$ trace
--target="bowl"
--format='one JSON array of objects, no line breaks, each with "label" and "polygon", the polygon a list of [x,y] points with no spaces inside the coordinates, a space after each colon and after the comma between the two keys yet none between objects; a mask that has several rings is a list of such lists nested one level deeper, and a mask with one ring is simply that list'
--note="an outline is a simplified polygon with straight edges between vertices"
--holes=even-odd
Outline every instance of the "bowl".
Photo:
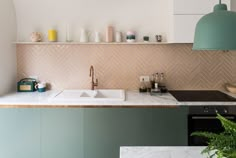
[{"label": "bowl", "polygon": [[225,87],[228,92],[235,93],[236,95],[236,84],[227,83],[226,82]]}]

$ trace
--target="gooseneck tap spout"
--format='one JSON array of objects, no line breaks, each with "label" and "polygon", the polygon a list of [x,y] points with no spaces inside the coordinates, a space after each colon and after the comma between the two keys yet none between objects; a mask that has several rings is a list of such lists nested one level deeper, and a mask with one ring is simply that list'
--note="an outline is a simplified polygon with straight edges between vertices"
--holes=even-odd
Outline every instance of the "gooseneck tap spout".
[{"label": "gooseneck tap spout", "polygon": [[92,65],[90,68],[90,77],[92,78],[91,85],[91,90],[94,90],[94,87],[97,86],[98,86],[98,80],[97,78],[95,83],[94,80],[94,68]]}]

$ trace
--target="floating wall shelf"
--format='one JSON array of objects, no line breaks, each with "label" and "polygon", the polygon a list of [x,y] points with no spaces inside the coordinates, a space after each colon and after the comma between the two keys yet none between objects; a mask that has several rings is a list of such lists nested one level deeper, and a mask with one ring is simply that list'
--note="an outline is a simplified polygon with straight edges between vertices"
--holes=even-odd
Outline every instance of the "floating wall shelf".
[{"label": "floating wall shelf", "polygon": [[135,43],[121,42],[122,43],[114,42],[109,43],[103,42],[98,43],[90,42],[86,43],[76,42],[16,42],[13,44],[26,45],[157,45],[166,44],[170,44],[172,43],[162,42],[133,42]]}]

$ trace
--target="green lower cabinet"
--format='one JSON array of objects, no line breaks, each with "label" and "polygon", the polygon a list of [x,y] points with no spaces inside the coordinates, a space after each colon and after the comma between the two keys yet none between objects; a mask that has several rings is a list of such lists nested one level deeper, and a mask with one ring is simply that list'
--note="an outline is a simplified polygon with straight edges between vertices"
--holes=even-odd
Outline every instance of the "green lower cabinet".
[{"label": "green lower cabinet", "polygon": [[83,122],[84,124],[83,117],[83,109],[43,109],[42,112],[41,138],[41,146],[42,158],[84,158],[84,153],[83,155],[84,150],[83,145],[84,141],[82,140],[84,139],[83,135]]},{"label": "green lower cabinet", "polygon": [[119,158],[119,146],[182,146],[187,145],[187,108],[182,107],[180,108],[106,108],[54,109],[0,109],[0,157],[5,158],[90,158]]},{"label": "green lower cabinet", "polygon": [[38,109],[0,109],[0,158],[41,158],[40,145],[40,110]]},{"label": "green lower cabinet", "polygon": [[84,116],[84,154],[85,158],[119,158],[119,147],[122,146],[182,146],[187,145],[187,108],[177,108],[169,109],[165,108],[145,109],[126,109],[85,109]]}]

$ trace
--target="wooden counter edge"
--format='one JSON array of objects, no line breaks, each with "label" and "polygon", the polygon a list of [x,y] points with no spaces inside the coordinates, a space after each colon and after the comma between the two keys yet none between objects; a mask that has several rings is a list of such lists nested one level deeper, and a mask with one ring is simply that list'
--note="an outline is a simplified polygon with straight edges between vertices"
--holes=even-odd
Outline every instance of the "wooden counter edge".
[{"label": "wooden counter edge", "polygon": [[10,105],[5,104],[4,105],[0,105],[0,108],[176,108],[180,106],[176,105],[26,105],[28,104],[20,105],[14,105],[8,104]]}]

